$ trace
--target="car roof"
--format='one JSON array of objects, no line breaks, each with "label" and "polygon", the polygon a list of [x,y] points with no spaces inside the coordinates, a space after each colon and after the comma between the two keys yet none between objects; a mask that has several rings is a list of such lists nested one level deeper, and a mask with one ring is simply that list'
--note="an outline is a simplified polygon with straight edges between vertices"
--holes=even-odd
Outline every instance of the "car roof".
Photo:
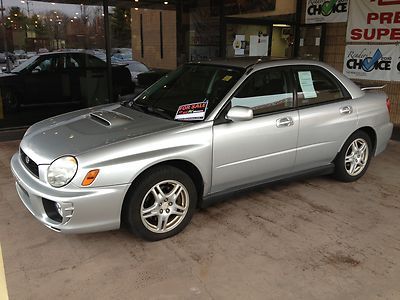
[{"label": "car roof", "polygon": [[207,64],[223,66],[230,67],[243,68],[247,68],[257,63],[264,63],[274,61],[282,61],[287,60],[289,59],[284,58],[260,56],[253,56],[251,57],[239,57],[220,59],[214,59],[206,61],[195,61],[190,63],[195,64],[197,63],[202,64]]}]

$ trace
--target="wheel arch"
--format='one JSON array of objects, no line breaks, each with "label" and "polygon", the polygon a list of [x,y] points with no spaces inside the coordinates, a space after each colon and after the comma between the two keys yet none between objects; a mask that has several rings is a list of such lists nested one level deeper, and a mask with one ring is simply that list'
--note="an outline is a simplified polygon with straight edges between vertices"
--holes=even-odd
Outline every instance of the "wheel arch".
[{"label": "wheel arch", "polygon": [[[359,131],[363,131],[365,133],[370,137],[372,145],[372,152],[374,156],[375,154],[375,153],[377,145],[377,136],[376,132],[372,127],[368,126],[363,126],[365,127],[361,127],[356,130],[349,135],[348,136],[343,142],[338,150],[338,155],[342,149],[347,140],[355,133]],[[336,159],[337,156],[334,158]]]},{"label": "wheel arch", "polygon": [[198,206],[200,205],[203,194],[204,188],[204,180],[202,175],[198,167],[193,164],[193,163],[183,159],[171,159],[165,161],[159,162],[144,169],[138,174],[132,182],[128,190],[125,195],[121,209],[121,222],[125,220],[124,212],[126,212],[126,207],[128,200],[128,198],[131,192],[144,176],[153,169],[162,166],[171,166],[181,170],[187,174],[193,181],[195,185],[198,197]]}]

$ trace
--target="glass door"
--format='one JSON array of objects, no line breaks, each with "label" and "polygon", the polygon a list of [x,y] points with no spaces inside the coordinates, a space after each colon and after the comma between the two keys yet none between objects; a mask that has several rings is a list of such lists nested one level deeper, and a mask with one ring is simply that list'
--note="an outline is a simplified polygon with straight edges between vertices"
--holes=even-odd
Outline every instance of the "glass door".
[{"label": "glass door", "polygon": [[299,38],[297,42],[298,44],[298,56],[302,58],[316,60],[322,60],[323,47],[323,43],[324,29],[325,29],[324,25],[301,25],[300,28],[300,33]]},{"label": "glass door", "polygon": [[293,28],[291,25],[283,24],[273,24],[272,36],[271,55],[272,57],[287,58],[293,57],[294,47],[294,39]]}]

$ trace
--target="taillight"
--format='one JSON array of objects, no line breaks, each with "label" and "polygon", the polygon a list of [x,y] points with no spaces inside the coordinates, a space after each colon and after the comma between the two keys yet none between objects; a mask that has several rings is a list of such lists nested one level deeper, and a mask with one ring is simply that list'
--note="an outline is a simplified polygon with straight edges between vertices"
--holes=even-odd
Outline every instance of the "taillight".
[{"label": "taillight", "polygon": [[386,105],[389,112],[390,112],[391,108],[391,105],[390,100],[388,97],[386,100]]}]

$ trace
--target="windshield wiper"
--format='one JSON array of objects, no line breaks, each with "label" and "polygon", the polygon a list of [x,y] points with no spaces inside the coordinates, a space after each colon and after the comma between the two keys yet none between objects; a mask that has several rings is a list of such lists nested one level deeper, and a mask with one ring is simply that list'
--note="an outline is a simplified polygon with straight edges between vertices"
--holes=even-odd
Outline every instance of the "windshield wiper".
[{"label": "windshield wiper", "polygon": [[145,108],[147,108],[148,113],[160,116],[163,118],[170,120],[174,120],[173,119],[170,114],[169,114],[164,110],[160,108],[157,108],[149,106]]},{"label": "windshield wiper", "polygon": [[127,100],[122,102],[121,101],[121,105],[126,107],[134,109],[145,113],[147,110],[146,106],[142,105],[140,105],[131,100]]},{"label": "windshield wiper", "polygon": [[173,120],[173,118],[164,110],[160,108],[157,108],[150,106],[143,105],[135,103],[136,102],[132,100],[129,100],[121,102],[121,105],[134,109],[141,112],[158,116],[164,118],[164,119]]}]

